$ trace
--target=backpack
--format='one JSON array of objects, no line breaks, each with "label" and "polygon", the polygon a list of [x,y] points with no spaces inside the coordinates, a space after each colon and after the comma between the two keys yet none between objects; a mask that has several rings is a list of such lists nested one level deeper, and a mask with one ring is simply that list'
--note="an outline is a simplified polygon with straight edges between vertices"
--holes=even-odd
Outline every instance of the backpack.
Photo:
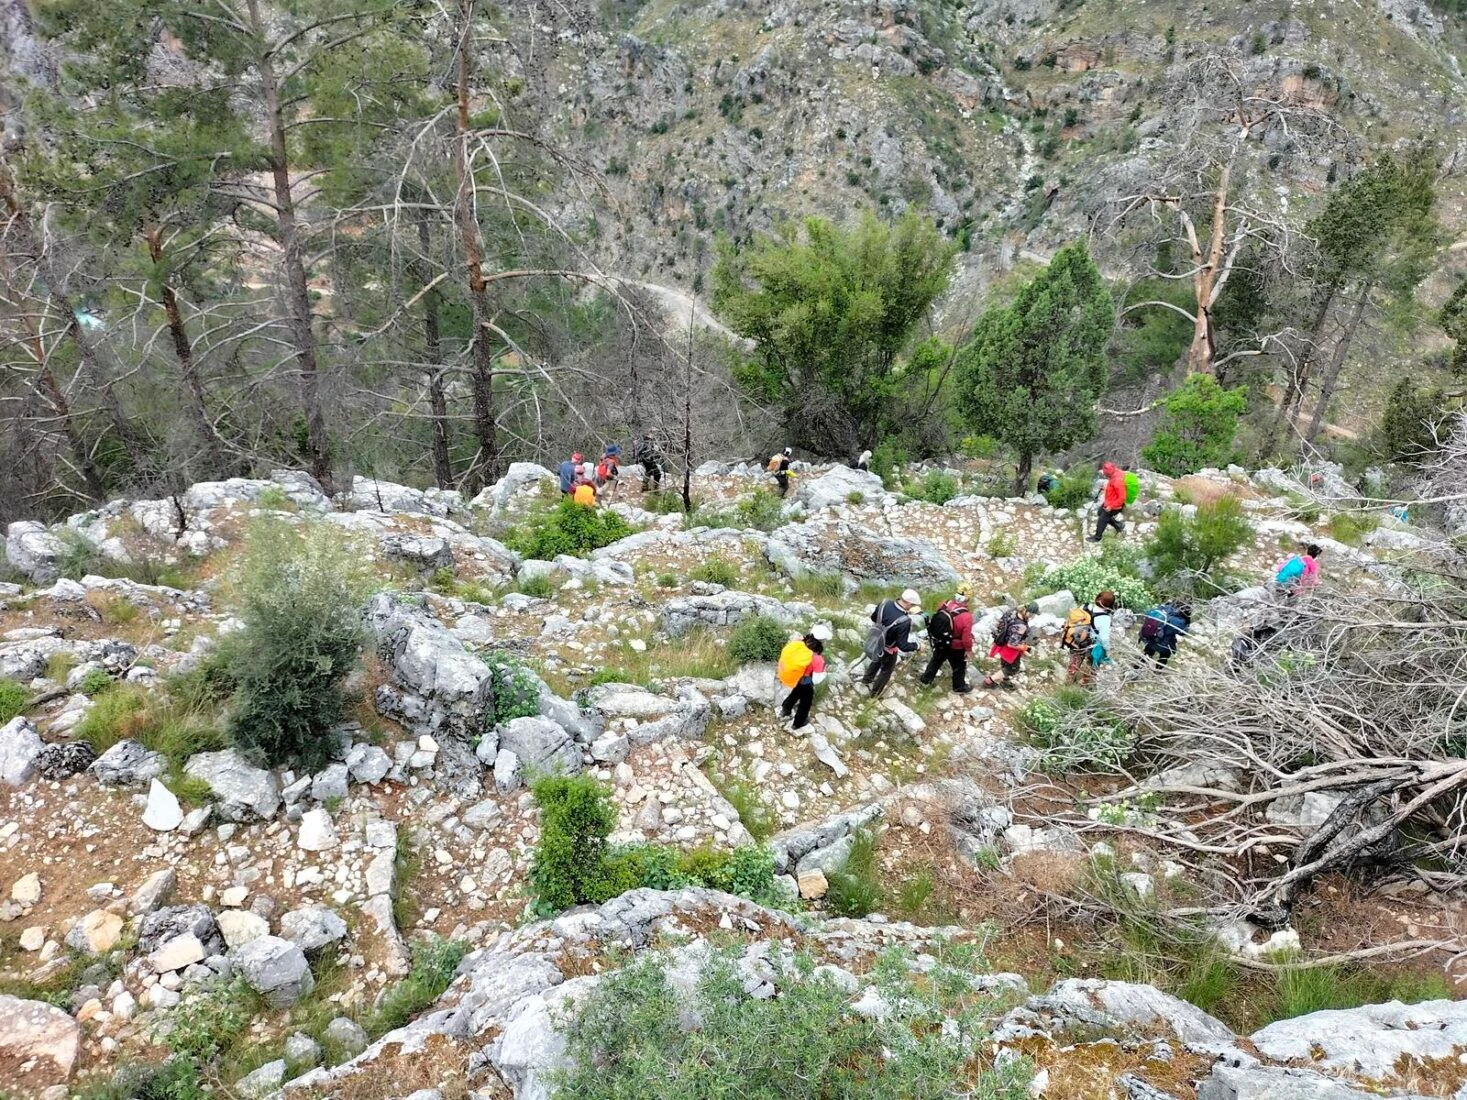
[{"label": "backpack", "polygon": [[770,457],[766,468],[767,472],[774,473],[779,471],[781,463],[784,457],[782,453]]},{"label": "backpack", "polygon": [[796,687],[815,656],[801,638],[788,641],[781,651],[778,659],[777,672],[780,681],[787,689]]},{"label": "backpack", "polygon": [[866,659],[873,663],[880,660],[885,653],[888,639],[893,628],[903,620],[896,620],[890,624],[884,626],[881,621],[880,610],[884,603],[877,608],[876,619],[868,630],[866,638],[863,644],[863,653]]},{"label": "backpack", "polygon": [[574,490],[573,498],[574,504],[590,507],[594,507],[596,502],[596,496],[595,489],[589,484],[583,483]]},{"label": "backpack", "polygon": [[614,457],[605,457],[599,465],[596,472],[599,479],[603,482],[608,481],[616,477],[618,469],[618,465]]},{"label": "backpack", "polygon": [[1003,613],[992,631],[992,640],[995,645],[1006,645],[1008,636],[1015,619],[1015,612],[1011,608]]},{"label": "backpack", "polygon": [[1163,605],[1148,611],[1142,621],[1139,638],[1143,642],[1155,642],[1161,640],[1164,632],[1168,625],[1169,616],[1171,612],[1170,605]]},{"label": "backpack", "polygon": [[1125,502],[1127,506],[1133,504],[1139,494],[1139,480],[1136,474],[1127,470],[1124,475],[1124,480],[1126,488],[1126,495]]},{"label": "backpack", "polygon": [[1061,643],[1065,648],[1081,651],[1092,648],[1096,640],[1093,615],[1088,607],[1078,606],[1069,612],[1062,632]]},{"label": "backpack", "polygon": [[943,650],[951,647],[954,638],[955,628],[953,613],[950,607],[945,604],[938,607],[929,620],[927,626],[928,636],[934,650]]}]

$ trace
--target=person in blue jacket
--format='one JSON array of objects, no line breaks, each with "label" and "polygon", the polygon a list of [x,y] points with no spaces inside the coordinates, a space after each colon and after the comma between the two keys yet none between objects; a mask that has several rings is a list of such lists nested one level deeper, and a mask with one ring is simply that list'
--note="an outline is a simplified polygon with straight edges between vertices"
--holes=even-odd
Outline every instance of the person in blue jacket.
[{"label": "person in blue jacket", "polygon": [[1180,638],[1186,635],[1190,626],[1192,610],[1187,603],[1165,604],[1160,608],[1148,613],[1148,619],[1160,612],[1162,621],[1152,636],[1143,638],[1143,651],[1146,657],[1154,662],[1158,669],[1164,669],[1177,650]]},{"label": "person in blue jacket", "polygon": [[569,459],[562,462],[558,468],[560,492],[564,495],[569,495],[574,487],[582,461],[582,455],[577,451]]}]

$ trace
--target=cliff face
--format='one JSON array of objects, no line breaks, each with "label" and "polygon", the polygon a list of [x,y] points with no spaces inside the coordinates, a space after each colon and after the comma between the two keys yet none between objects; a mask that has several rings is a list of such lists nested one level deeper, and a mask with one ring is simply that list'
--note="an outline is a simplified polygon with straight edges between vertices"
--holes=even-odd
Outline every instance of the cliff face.
[{"label": "cliff face", "polygon": [[[1173,151],[1193,61],[1216,51],[1234,56],[1245,87],[1274,89],[1325,112],[1355,139],[1303,163],[1273,164],[1265,142],[1250,150],[1260,169],[1248,185],[1259,195],[1306,205],[1336,169],[1369,148],[1423,140],[1437,147],[1450,174],[1462,150],[1467,91],[1454,53],[1463,43],[1462,27],[1420,2],[1227,4],[1150,0],[891,0],[882,4],[828,0],[577,0],[514,23],[504,65],[510,110],[537,121],[543,133],[603,176],[615,205],[610,218],[563,191],[562,212],[583,229],[594,252],[622,274],[692,290],[709,264],[716,234],[739,238],[789,217],[815,213],[842,219],[856,210],[923,210],[968,247],[956,297],[975,288],[975,272],[1003,270],[1027,250],[1044,256],[1061,240],[1096,229],[1112,176],[1143,178]],[[1448,226],[1460,221],[1461,185],[1449,177],[1443,205]],[[1123,268],[1124,258],[1097,247],[1104,263]]]}]

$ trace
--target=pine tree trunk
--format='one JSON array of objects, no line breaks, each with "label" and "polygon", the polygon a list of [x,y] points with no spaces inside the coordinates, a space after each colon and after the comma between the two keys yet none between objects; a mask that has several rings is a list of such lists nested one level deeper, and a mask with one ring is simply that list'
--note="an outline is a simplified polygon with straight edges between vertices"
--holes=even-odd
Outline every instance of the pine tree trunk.
[{"label": "pine tree trunk", "polygon": [[[442,357],[439,312],[440,304],[438,291],[432,288],[424,296],[424,308],[425,360],[428,365],[427,380],[433,438],[433,454],[436,484],[443,489],[450,489],[454,481],[450,454],[446,395],[444,385],[444,367]],[[427,257],[431,255],[431,235],[426,214],[418,220],[418,232],[420,244],[425,259],[419,277],[426,284],[428,277]]]},{"label": "pine tree trunk", "polygon": [[483,251],[475,209],[475,185],[468,148],[470,84],[474,43],[473,28],[476,0],[461,0],[460,15],[462,22],[458,44],[457,121],[455,164],[457,191],[454,214],[461,240],[473,326],[471,339],[473,430],[480,446],[465,478],[467,492],[473,494],[498,476],[499,459],[493,389],[494,359],[489,333],[493,318],[483,271]]},{"label": "pine tree trunk", "polygon": [[[159,278],[160,296],[187,398],[186,404],[204,443],[208,457],[215,466],[214,474],[226,477],[232,473],[232,464],[228,458],[227,447],[209,416],[207,399],[175,290],[165,276]],[[160,231],[152,226],[144,234],[150,257],[155,266],[162,264],[163,256]]]},{"label": "pine tree trunk", "polygon": [[1348,355],[1348,351],[1366,310],[1373,287],[1373,283],[1366,283],[1361,289],[1359,298],[1342,334],[1336,344],[1330,364],[1323,381],[1320,396],[1314,410],[1305,439],[1310,445],[1314,444],[1323,426],[1324,417]]},{"label": "pine tree trunk", "polygon": [[1328,316],[1339,290],[1338,282],[1330,282],[1309,331],[1309,339],[1303,350],[1299,361],[1291,375],[1278,411],[1271,424],[1262,449],[1265,455],[1271,453],[1278,442],[1285,424],[1292,422],[1308,385],[1314,357],[1319,345]]},{"label": "pine tree trunk", "polygon": [[1024,453],[1019,456],[1016,466],[1014,485],[1014,496],[1023,496],[1027,489],[1029,479],[1032,472],[1034,455],[1030,453]]},{"label": "pine tree trunk", "polygon": [[[262,49],[256,60],[265,99],[265,123],[269,130],[271,167],[277,228],[285,266],[288,324],[303,397],[311,472],[329,496],[333,491],[331,451],[324,410],[312,305],[292,191],[289,159],[278,78],[272,53]],[[261,17],[259,0],[247,0],[253,31],[262,44],[265,39],[265,25]]]}]

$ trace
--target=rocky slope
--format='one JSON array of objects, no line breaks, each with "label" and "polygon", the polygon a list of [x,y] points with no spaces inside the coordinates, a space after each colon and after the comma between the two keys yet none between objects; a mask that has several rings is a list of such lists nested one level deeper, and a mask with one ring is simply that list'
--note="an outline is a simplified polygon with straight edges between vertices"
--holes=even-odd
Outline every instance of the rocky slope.
[{"label": "rocky slope", "polygon": [[[690,937],[678,957],[696,970],[698,942],[728,933],[744,944],[758,996],[778,993],[771,942],[814,952],[860,1006],[872,957],[893,943],[922,954],[1026,905],[1027,890],[1058,866],[1081,867],[1101,848],[1072,830],[1020,820],[1036,752],[1013,733],[1012,712],[1064,675],[1054,638],[1073,597],[1061,590],[1041,600],[1042,645],[1017,691],[962,697],[919,688],[909,667],[877,703],[853,683],[869,598],[911,585],[943,593],[964,578],[982,610],[978,637],[1035,572],[1082,555],[1082,517],[1035,500],[960,495],[940,507],[888,491],[871,474],[799,468],[793,499],[775,530],[697,527],[644,510],[635,490],[610,505],[641,530],[587,556],[525,561],[501,540],[555,496],[549,471],[521,464],[475,499],[361,479],[334,501],[302,474],[198,484],[172,501],[119,501],[54,526],[12,523],[4,547],[17,580],[0,589],[0,676],[25,685],[25,712],[0,731],[0,970],[25,1002],[0,1005],[0,1077],[24,1093],[54,1096],[125,1061],[151,1060],[207,993],[240,981],[257,995],[245,1092],[346,1097],[419,1094],[539,1097],[561,1050],[551,1020],[564,997],[585,994],[618,948],[638,951]],[[1067,980],[1033,998],[1024,978],[993,975],[995,1048],[1032,1058],[1052,1096],[1353,1096],[1365,1088],[1445,1097],[1467,1020],[1453,1001],[1275,1024],[1244,1041],[1216,1020],[1149,987]],[[314,774],[259,769],[223,745],[169,760],[169,746],[118,717],[114,744],[98,757],[76,728],[123,690],[148,700],[239,626],[229,575],[253,522],[337,528],[371,565],[382,589],[362,607],[373,650],[354,686],[364,702],[335,733],[330,764]],[[540,824],[524,778],[547,769],[592,773],[614,789],[622,839],[731,849],[766,831],[796,917],[711,892],[633,892],[604,906],[524,927],[526,874]],[[1426,544],[1425,534],[1386,518],[1360,549],[1327,539],[1328,519],[1298,520],[1298,499],[1338,487],[1329,468],[1313,474],[1214,472],[1179,485],[1151,476],[1128,538],[1144,537],[1175,494],[1232,491],[1243,497],[1256,534],[1230,566],[1262,577],[1287,545],[1307,537],[1326,544],[1332,581],[1350,586],[1384,583],[1392,556]],[[882,836],[882,874],[895,881],[921,859],[958,891],[943,929],[883,919],[823,920],[826,872],[842,866],[863,826]],[[773,668],[728,660],[729,628],[758,614],[795,629],[833,627],[832,673],[811,728],[794,734],[776,722]],[[337,1069],[311,1067],[357,1054],[367,1040],[359,1025],[414,962],[414,941],[435,933],[471,949],[439,1005]],[[1458,919],[1456,903],[1415,896],[1361,900],[1351,919],[1401,936]],[[1213,602],[1183,659],[1209,660],[1267,594],[1254,589]],[[708,506],[731,508],[765,480],[754,467],[712,462],[698,471],[694,491]],[[533,711],[503,723],[485,720],[500,686],[484,656],[515,656]],[[1185,870],[1140,847],[1123,881],[1140,897]],[[1245,924],[1218,930],[1235,952],[1255,959],[1301,932],[1265,934]],[[182,588],[98,576],[147,562],[176,570]],[[96,572],[67,580],[82,550]]]}]

